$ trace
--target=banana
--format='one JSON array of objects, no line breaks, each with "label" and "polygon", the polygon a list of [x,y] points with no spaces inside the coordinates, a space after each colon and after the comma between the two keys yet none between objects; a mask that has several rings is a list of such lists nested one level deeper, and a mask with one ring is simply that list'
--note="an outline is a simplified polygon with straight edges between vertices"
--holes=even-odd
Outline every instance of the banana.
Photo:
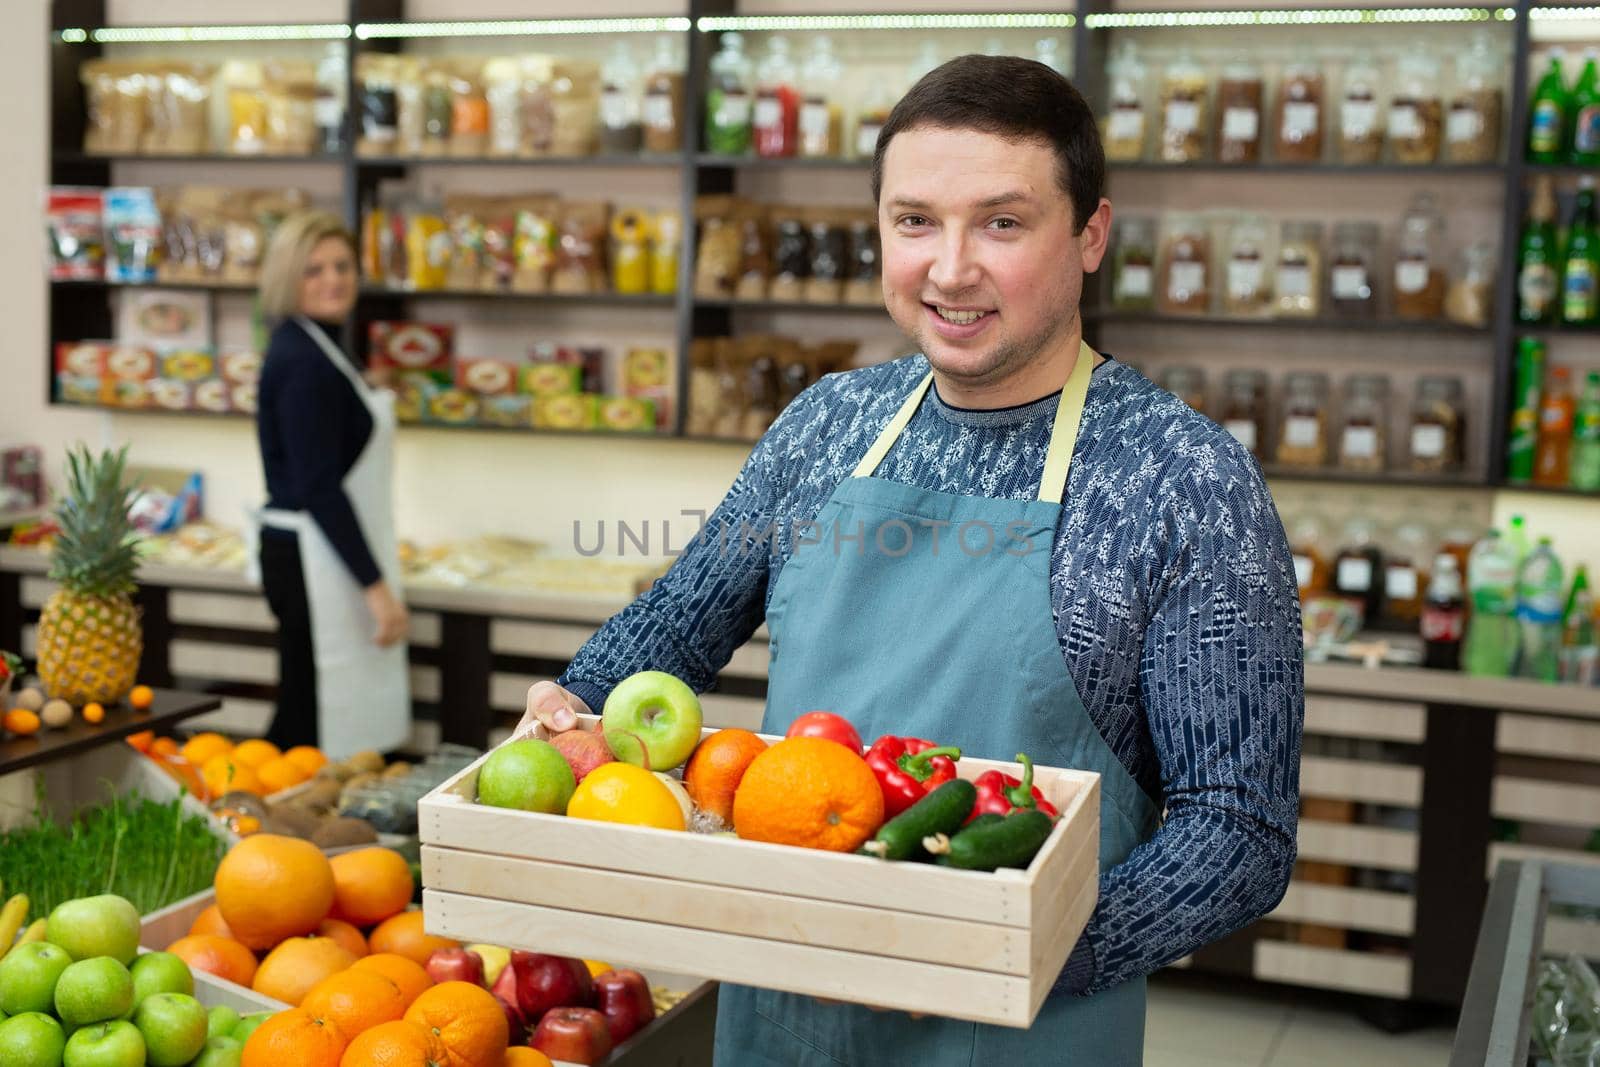
[{"label": "banana", "polygon": [[0,912],[0,958],[12,948],[18,932],[26,919],[29,905],[28,897],[24,894],[16,894],[8,900]]},{"label": "banana", "polygon": [[38,918],[25,930],[17,941],[17,945],[27,944],[44,940],[47,924],[47,918]]}]

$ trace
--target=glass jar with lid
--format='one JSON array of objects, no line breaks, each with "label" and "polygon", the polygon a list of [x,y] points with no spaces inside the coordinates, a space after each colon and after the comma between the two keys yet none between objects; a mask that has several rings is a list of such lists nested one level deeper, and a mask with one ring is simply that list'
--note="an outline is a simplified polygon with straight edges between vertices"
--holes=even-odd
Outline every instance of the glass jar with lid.
[{"label": "glass jar with lid", "polygon": [[1113,258],[1111,304],[1116,310],[1151,310],[1155,305],[1156,242],[1154,220],[1144,217],[1127,217],[1117,221]]},{"label": "glass jar with lid", "polygon": [[1285,392],[1276,462],[1281,465],[1308,468],[1325,467],[1329,454],[1329,383],[1326,374],[1311,372],[1298,372],[1289,375],[1285,384]]},{"label": "glass jar with lid", "polygon": [[1369,60],[1358,58],[1345,67],[1340,102],[1339,161],[1346,164],[1375,163],[1380,159],[1384,137],[1384,124],[1380,109],[1381,76],[1378,67]]},{"label": "glass jar with lid", "polygon": [[1166,236],[1162,252],[1158,293],[1158,308],[1164,314],[1206,314],[1211,308],[1211,263],[1209,227],[1205,218],[1199,215],[1176,214],[1166,217]]},{"label": "glass jar with lid", "polygon": [[1495,161],[1499,155],[1503,108],[1503,63],[1492,47],[1488,35],[1481,32],[1475,35],[1471,47],[1457,57],[1455,87],[1446,121],[1445,158],[1452,163],[1487,163]]},{"label": "glass jar with lid", "polygon": [[1206,155],[1209,86],[1206,72],[1187,49],[1183,49],[1164,71],[1161,86],[1161,117],[1162,126],[1159,157],[1162,161],[1172,163],[1190,163],[1204,160]]},{"label": "glass jar with lid", "polygon": [[1454,323],[1481,328],[1488,326],[1491,313],[1497,257],[1494,246],[1486,242],[1478,242],[1459,252],[1457,268],[1448,286],[1444,304],[1444,316]]},{"label": "glass jar with lid", "polygon": [[1329,543],[1329,534],[1325,521],[1314,512],[1300,511],[1288,522],[1286,530],[1295,567],[1298,590],[1302,603],[1312,595],[1327,592],[1331,585],[1332,554]]},{"label": "glass jar with lid", "polygon": [[1313,221],[1286,221],[1282,225],[1277,257],[1275,313],[1280,317],[1317,317],[1322,312],[1323,225]]},{"label": "glass jar with lid", "polygon": [[1222,69],[1217,89],[1215,142],[1217,161],[1228,164],[1250,164],[1260,161],[1264,83],[1261,68],[1246,55],[1241,54],[1230,59]]},{"label": "glass jar with lid", "polygon": [[1372,318],[1376,315],[1377,295],[1376,257],[1380,238],[1380,228],[1376,222],[1343,221],[1335,224],[1332,234],[1328,292],[1330,309],[1334,317],[1351,319]]},{"label": "glass jar with lid", "polygon": [[1444,222],[1432,194],[1424,192],[1416,195],[1402,221],[1395,265],[1395,315],[1408,319],[1436,319],[1442,314],[1446,287],[1443,253]]},{"label": "glass jar with lid", "polygon": [[1405,519],[1395,527],[1388,537],[1384,557],[1384,589],[1386,610],[1391,619],[1413,626],[1420,618],[1423,599],[1437,546],[1437,536],[1421,519],[1413,515]]},{"label": "glass jar with lid", "polygon": [[1353,472],[1376,473],[1385,470],[1387,457],[1388,417],[1388,379],[1375,375],[1359,375],[1350,378],[1346,384],[1339,449],[1339,468]]},{"label": "glass jar with lid", "polygon": [[1401,56],[1397,66],[1397,85],[1389,110],[1388,137],[1394,162],[1404,164],[1430,164],[1439,160],[1443,130],[1443,116],[1440,61],[1425,45],[1418,44]]},{"label": "glass jar with lid", "polygon": [[1409,470],[1419,474],[1444,474],[1460,472],[1465,460],[1464,394],[1461,380],[1455,377],[1432,376],[1419,379],[1411,412],[1409,443]]},{"label": "glass jar with lid", "polygon": [[1275,153],[1277,160],[1284,162],[1311,163],[1320,161],[1323,154],[1323,137],[1326,91],[1325,77],[1320,64],[1310,55],[1301,51],[1283,69],[1279,86],[1275,130]]},{"label": "glass jar with lid", "polygon": [[841,84],[843,79],[843,67],[834,50],[831,39],[825,35],[818,35],[812,40],[810,50],[802,66],[800,84],[802,99],[799,116],[799,155],[809,158],[833,158],[843,155],[843,108]]},{"label": "glass jar with lid", "polygon": [[1164,369],[1160,377],[1160,386],[1179,398],[1196,411],[1205,411],[1205,372],[1197,367],[1186,365],[1173,365]]},{"label": "glass jar with lid", "polygon": [[708,152],[727,155],[740,155],[748,151],[751,143],[752,82],[753,72],[750,61],[744,52],[743,37],[734,31],[722,34],[718,51],[710,60],[705,112],[705,144]]},{"label": "glass jar with lid", "polygon": [[1228,314],[1244,317],[1260,317],[1270,312],[1272,301],[1272,278],[1268,245],[1268,222],[1260,216],[1246,215],[1237,219],[1231,228],[1225,281],[1224,308]]},{"label": "glass jar with lid", "polygon": [[1148,80],[1148,70],[1139,56],[1134,41],[1125,40],[1108,64],[1111,103],[1104,130],[1104,154],[1107,161],[1120,162],[1138,161],[1144,158],[1147,130],[1144,90]]},{"label": "glass jar with lid", "polygon": [[1262,456],[1267,437],[1266,432],[1267,414],[1266,375],[1258,370],[1233,370],[1226,375],[1220,424],[1259,460]]}]

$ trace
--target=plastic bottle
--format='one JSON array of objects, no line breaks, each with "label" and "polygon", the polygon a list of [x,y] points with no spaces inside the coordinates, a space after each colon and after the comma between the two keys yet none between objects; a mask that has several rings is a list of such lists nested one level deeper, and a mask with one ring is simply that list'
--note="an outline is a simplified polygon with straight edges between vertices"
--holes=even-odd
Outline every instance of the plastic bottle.
[{"label": "plastic bottle", "polygon": [[756,91],[753,121],[753,133],[757,154],[767,158],[784,158],[796,155],[798,150],[800,101],[797,69],[791,54],[789,41],[785,36],[775,35],[769,40],[766,53],[756,68]]},{"label": "plastic bottle", "polygon": [[1544,376],[1545,344],[1537,338],[1524,337],[1519,340],[1507,450],[1507,479],[1514,483],[1526,483],[1532,480],[1536,453],[1541,396]]},{"label": "plastic bottle", "polygon": [[1527,531],[1524,517],[1518,514],[1511,517],[1506,542],[1511,551],[1515,568],[1519,570],[1530,554],[1531,545]]},{"label": "plastic bottle", "polygon": [[1514,552],[1497,530],[1493,530],[1474,547],[1469,559],[1468,582],[1472,607],[1472,614],[1462,651],[1463,669],[1474,676],[1509,677],[1516,662],[1518,639],[1517,621],[1515,616],[1517,568]]},{"label": "plastic bottle", "polygon": [[1571,451],[1574,434],[1576,407],[1572,393],[1569,367],[1559,366],[1552,369],[1549,383],[1542,400],[1536,448],[1533,480],[1535,484],[1550,487],[1566,487],[1569,480]]},{"label": "plastic bottle", "polygon": [[1573,118],[1569,140],[1569,159],[1572,164],[1589,166],[1600,163],[1600,71],[1597,67],[1597,53],[1595,48],[1589,47],[1583,51],[1584,65],[1572,93],[1571,106]]},{"label": "plastic bottle", "polygon": [[346,45],[334,41],[326,47],[316,69],[316,88],[313,110],[318,139],[318,151],[335,154],[342,150],[347,85],[346,72]]},{"label": "plastic bottle", "polygon": [[1572,435],[1569,482],[1573,488],[1591,492],[1600,491],[1600,371],[1590,371],[1587,375],[1582,397],[1577,406]]},{"label": "plastic bottle", "polygon": [[1067,58],[1063,53],[1062,40],[1056,37],[1044,37],[1036,40],[1034,46],[1034,59],[1064,77],[1069,76]]},{"label": "plastic bottle", "polygon": [[718,52],[713,57],[709,66],[709,85],[706,104],[706,149],[713,154],[742,155],[748,151],[751,143],[751,73],[749,61],[744,53],[742,36],[734,31],[722,34]]},{"label": "plastic bottle", "polygon": [[1465,626],[1465,610],[1461,579],[1454,556],[1441,552],[1436,557],[1421,614],[1420,631],[1425,644],[1423,666],[1437,669],[1456,670],[1460,668],[1462,640]]},{"label": "plastic bottle", "polygon": [[1562,274],[1560,316],[1562,322],[1575,325],[1591,324],[1600,318],[1600,237],[1596,228],[1595,183],[1593,178],[1587,175],[1579,179],[1574,209],[1561,258]]},{"label": "plastic bottle", "polygon": [[1566,90],[1562,68],[1564,53],[1561,48],[1552,48],[1549,53],[1550,61],[1534,92],[1531,100],[1527,152],[1528,161],[1538,163],[1561,163],[1570,112],[1571,100]]},{"label": "plastic bottle", "polygon": [[1517,583],[1517,617],[1520,635],[1516,674],[1520,677],[1552,682],[1559,681],[1561,670],[1562,620],[1565,588],[1561,565],[1551,546],[1550,538],[1541,538],[1536,549],[1520,567]]},{"label": "plastic bottle", "polygon": [[1586,567],[1580,564],[1577,568],[1565,608],[1561,656],[1561,681],[1590,686],[1600,683],[1600,640],[1597,636],[1594,598],[1589,585]]}]

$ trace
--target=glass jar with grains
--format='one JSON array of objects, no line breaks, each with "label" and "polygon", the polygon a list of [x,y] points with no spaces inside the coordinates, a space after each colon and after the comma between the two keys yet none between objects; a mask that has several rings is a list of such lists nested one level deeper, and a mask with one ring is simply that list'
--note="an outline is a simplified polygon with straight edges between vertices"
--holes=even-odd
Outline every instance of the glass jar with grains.
[{"label": "glass jar with grains", "polygon": [[1486,242],[1477,242],[1459,253],[1457,270],[1448,287],[1444,305],[1445,317],[1451,321],[1466,326],[1485,327],[1489,324],[1497,259],[1494,246]]},{"label": "glass jar with grains", "polygon": [[1319,373],[1302,372],[1289,375],[1286,382],[1282,421],[1276,460],[1281,465],[1300,467],[1321,467],[1327,463],[1329,452],[1329,385],[1327,375]]},{"label": "glass jar with grains", "polygon": [[1228,314],[1245,317],[1263,316],[1271,310],[1272,292],[1267,221],[1259,216],[1243,216],[1236,221],[1231,230],[1225,282],[1224,309]]},{"label": "glass jar with grains", "polygon": [[1158,308],[1164,314],[1206,314],[1211,308],[1210,244],[1206,220],[1202,216],[1174,215],[1167,218],[1167,230],[1161,263],[1161,275],[1158,293]]},{"label": "glass jar with grains", "polygon": [[1409,469],[1417,474],[1442,474],[1459,472],[1464,465],[1465,447],[1463,390],[1461,380],[1454,377],[1422,377],[1418,382],[1412,408],[1409,441]]},{"label": "glass jar with grains", "polygon": [[1260,161],[1263,96],[1263,78],[1260,68],[1245,55],[1233,57],[1222,69],[1217,91],[1215,142],[1218,162],[1230,164],[1250,164]]},{"label": "glass jar with grains", "polygon": [[1208,86],[1207,73],[1185,48],[1166,68],[1161,85],[1162,130],[1160,144],[1160,160],[1171,163],[1188,163],[1202,161],[1206,153]]},{"label": "glass jar with grains", "polygon": [[1118,221],[1113,265],[1111,303],[1115,310],[1149,310],[1155,306],[1156,239],[1154,221],[1148,218],[1128,217]]},{"label": "glass jar with grains", "polygon": [[1385,377],[1373,375],[1353,376],[1346,384],[1339,451],[1339,467],[1346,471],[1372,473],[1384,471],[1386,465],[1388,429],[1388,382]]},{"label": "glass jar with grains", "polygon": [[1436,319],[1442,314],[1446,287],[1446,275],[1443,265],[1443,221],[1432,194],[1424,192],[1416,195],[1402,222],[1395,266],[1395,314],[1402,319]]},{"label": "glass jar with grains", "polygon": [[1197,367],[1186,365],[1174,365],[1166,368],[1162,373],[1160,379],[1160,386],[1182,400],[1195,411],[1201,412],[1205,411],[1205,372]]},{"label": "glass jar with grains", "polygon": [[1278,93],[1275,152],[1277,160],[1285,162],[1310,163],[1320,161],[1323,153],[1323,120],[1326,91],[1324,75],[1319,64],[1310,55],[1300,54],[1284,67]]},{"label": "glass jar with grains", "polygon": [[1254,370],[1235,370],[1228,373],[1225,379],[1220,424],[1242,445],[1259,459],[1266,444],[1267,402],[1266,376],[1263,372]]},{"label": "glass jar with grains", "polygon": [[1376,65],[1364,59],[1356,59],[1344,69],[1340,111],[1339,161],[1345,164],[1363,164],[1379,162],[1384,136],[1380,108],[1380,73]]},{"label": "glass jar with grains", "polygon": [[1448,162],[1464,164],[1493,162],[1499,155],[1503,105],[1503,64],[1492,48],[1486,34],[1476,34],[1472,46],[1458,57],[1456,63],[1456,86],[1446,122],[1445,155]]},{"label": "glass jar with grains", "polygon": [[1313,221],[1285,221],[1282,226],[1277,262],[1275,313],[1281,317],[1316,317],[1322,312],[1323,225]]},{"label": "glass jar with grains", "polygon": [[1125,40],[1108,65],[1111,106],[1105,121],[1104,138],[1104,154],[1107,161],[1120,162],[1138,161],[1144,158],[1147,128],[1144,98],[1144,90],[1147,83],[1148,71],[1131,40]]},{"label": "glass jar with grains", "polygon": [[1379,224],[1372,222],[1344,221],[1336,224],[1333,231],[1331,264],[1329,272],[1329,294],[1331,310],[1339,318],[1372,318],[1376,315],[1377,295],[1377,280],[1376,259],[1380,233]]},{"label": "glass jar with grains", "polygon": [[1397,86],[1389,111],[1388,137],[1394,162],[1404,164],[1431,164],[1438,160],[1442,143],[1443,121],[1439,59],[1419,44],[1401,57],[1397,65]]}]

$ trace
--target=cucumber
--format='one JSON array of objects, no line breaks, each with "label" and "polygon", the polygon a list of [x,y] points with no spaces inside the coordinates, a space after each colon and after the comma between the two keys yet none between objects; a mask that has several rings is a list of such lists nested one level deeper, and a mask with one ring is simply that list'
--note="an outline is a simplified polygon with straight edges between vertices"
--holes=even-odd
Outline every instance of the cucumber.
[{"label": "cucumber", "polygon": [[1003,867],[1025,868],[1050,835],[1055,820],[1035,809],[1013,813],[996,822],[971,825],[950,837],[944,850],[936,859],[939,864],[963,869],[990,871]]},{"label": "cucumber", "polygon": [[941,785],[881,827],[874,839],[863,846],[862,851],[885,859],[904,860],[919,858],[924,838],[934,835],[952,833],[961,826],[976,804],[977,788],[968,780],[956,778]]}]

